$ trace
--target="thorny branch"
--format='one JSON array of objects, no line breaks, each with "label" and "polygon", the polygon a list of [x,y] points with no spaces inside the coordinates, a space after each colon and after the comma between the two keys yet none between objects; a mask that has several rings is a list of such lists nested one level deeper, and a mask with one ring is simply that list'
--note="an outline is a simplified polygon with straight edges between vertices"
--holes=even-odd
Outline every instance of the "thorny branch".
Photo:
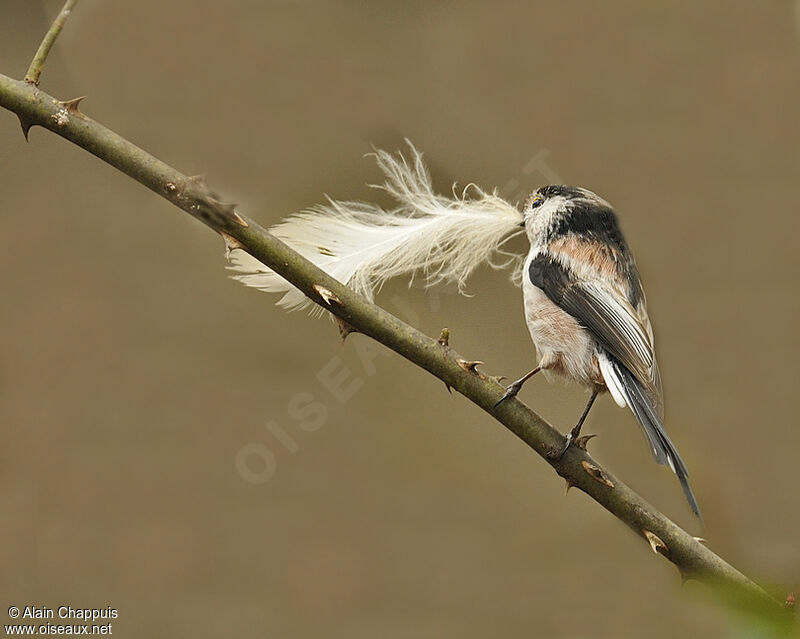
[{"label": "thorny branch", "polygon": [[497,419],[549,463],[569,486],[580,489],[626,524],[655,551],[675,564],[683,579],[696,579],[713,587],[728,602],[776,628],[788,633],[797,627],[784,605],[665,516],[590,457],[582,445],[572,447],[559,459],[552,459],[547,454],[564,446],[564,436],[519,400],[507,401],[496,411],[493,406],[504,393],[496,379],[485,376],[476,367],[481,363],[464,359],[450,347],[447,328],[436,341],[353,292],[288,247],[254,221],[241,215],[234,204],[225,203],[211,193],[200,178],[187,177],[79,111],[80,99],[60,101],[38,89],[38,81],[48,53],[76,0],[68,0],[40,46],[23,83],[0,74],[0,105],[19,116],[26,138],[29,127],[39,125],[79,146],[128,175],[222,235],[228,248],[239,246],[281,275],[339,319],[343,336],[354,329],[378,341],[434,375]]}]

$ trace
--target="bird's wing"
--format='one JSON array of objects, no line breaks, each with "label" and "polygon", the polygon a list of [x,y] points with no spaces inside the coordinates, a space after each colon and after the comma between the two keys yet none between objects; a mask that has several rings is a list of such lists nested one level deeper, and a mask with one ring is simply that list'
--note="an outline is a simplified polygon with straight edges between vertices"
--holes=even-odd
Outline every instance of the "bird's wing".
[{"label": "bird's wing", "polygon": [[551,247],[547,253],[539,253],[529,262],[528,275],[532,284],[542,290],[548,298],[573,317],[594,336],[604,351],[598,356],[601,372],[614,399],[621,405],[628,405],[641,425],[657,462],[669,465],[678,477],[686,497],[694,513],[701,517],[697,501],[688,483],[688,470],[663,426],[663,404],[659,374],[653,347],[653,337],[637,272],[629,254],[616,262],[615,269],[593,267],[590,259],[570,263],[569,256],[561,255]]},{"label": "bird's wing", "polygon": [[643,299],[634,307],[625,291],[625,281],[590,268],[581,268],[580,273],[566,265],[570,261],[560,259],[557,252],[550,251],[538,255],[531,260],[528,270],[528,276],[533,284],[540,289],[555,303],[572,316],[595,337],[601,346],[623,364],[645,388],[657,410],[661,413],[663,403],[661,397],[660,378],[654,352],[652,334]]}]

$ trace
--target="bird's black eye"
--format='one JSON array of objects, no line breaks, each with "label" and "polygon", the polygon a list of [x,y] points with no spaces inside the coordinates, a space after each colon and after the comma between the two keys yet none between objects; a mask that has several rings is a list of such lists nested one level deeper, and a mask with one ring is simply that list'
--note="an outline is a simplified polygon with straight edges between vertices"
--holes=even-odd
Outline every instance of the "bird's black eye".
[{"label": "bird's black eye", "polygon": [[545,200],[543,196],[537,195],[533,197],[533,198],[530,205],[530,208],[534,209],[540,206],[544,203]]}]

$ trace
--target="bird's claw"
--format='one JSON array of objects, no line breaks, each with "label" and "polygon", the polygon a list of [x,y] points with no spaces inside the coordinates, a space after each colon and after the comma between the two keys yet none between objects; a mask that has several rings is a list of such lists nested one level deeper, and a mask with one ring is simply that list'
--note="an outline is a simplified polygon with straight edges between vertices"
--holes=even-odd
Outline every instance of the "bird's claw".
[{"label": "bird's claw", "polygon": [[494,406],[495,409],[506,400],[516,396],[521,388],[521,384],[513,383],[506,387],[504,395],[498,400]]},{"label": "bird's claw", "polygon": [[550,451],[547,456],[552,460],[560,460],[569,448],[573,445],[585,451],[587,450],[587,445],[588,441],[597,435],[592,434],[576,437],[574,430],[565,435],[565,446],[559,451]]},{"label": "bird's claw", "polygon": [[564,447],[559,451],[550,451],[547,455],[548,458],[552,460],[560,460],[573,443],[574,439],[572,432],[571,432],[566,435],[566,442]]}]

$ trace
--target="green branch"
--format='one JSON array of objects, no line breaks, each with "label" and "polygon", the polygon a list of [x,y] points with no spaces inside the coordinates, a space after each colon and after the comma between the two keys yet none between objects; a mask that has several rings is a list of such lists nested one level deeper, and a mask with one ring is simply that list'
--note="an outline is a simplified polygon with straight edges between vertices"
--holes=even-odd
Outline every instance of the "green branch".
[{"label": "green branch", "polygon": [[568,485],[584,492],[627,525],[658,554],[673,562],[684,579],[694,578],[714,587],[726,600],[785,630],[795,625],[781,603],[653,507],[576,445],[556,461],[547,454],[564,446],[564,436],[518,400],[506,401],[497,411],[493,407],[503,393],[503,387],[477,370],[475,362],[466,361],[448,346],[445,333],[437,342],[355,293],[289,248],[252,220],[241,215],[232,204],[224,204],[208,191],[202,180],[186,176],[80,112],[77,100],[62,102],[39,90],[34,83],[22,82],[0,75],[0,105],[18,116],[25,129],[38,124],[104,160],[221,234],[229,247],[241,247],[303,291],[312,300],[336,316],[345,326],[370,336],[443,381],[502,423],[552,466]]},{"label": "green branch", "polygon": [[43,67],[51,49],[56,39],[60,33],[66,20],[77,2],[77,0],[67,0],[64,6],[50,27],[39,47],[30,65],[25,77],[25,82],[38,86]]}]

